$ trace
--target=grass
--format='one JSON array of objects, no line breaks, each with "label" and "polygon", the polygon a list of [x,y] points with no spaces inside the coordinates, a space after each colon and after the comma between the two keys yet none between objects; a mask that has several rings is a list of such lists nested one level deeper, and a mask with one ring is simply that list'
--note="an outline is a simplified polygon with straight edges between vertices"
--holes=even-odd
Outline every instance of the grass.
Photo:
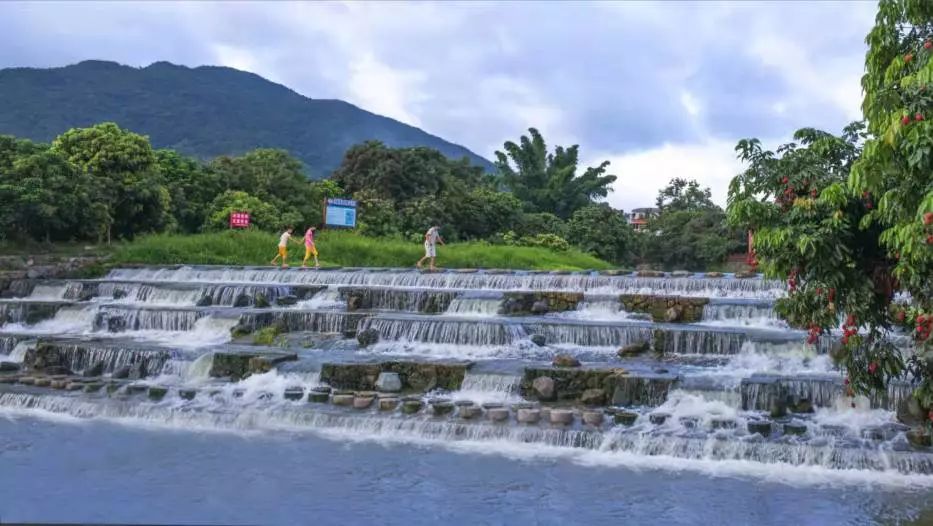
[{"label": "grass", "polygon": [[[255,231],[227,231],[223,232],[191,235],[172,235],[166,234],[147,236],[116,246],[110,264],[206,264],[229,265],[268,265],[275,254],[278,238],[277,234]],[[602,260],[575,250],[555,251],[542,248],[492,245],[480,242],[467,242],[438,246],[437,266],[452,268],[493,268],[557,270],[607,269],[613,266]],[[318,234],[317,245],[322,266],[412,267],[424,253],[420,244],[391,239],[364,237],[348,231],[325,231]],[[300,266],[303,255],[303,245],[291,244],[289,248],[288,261],[291,266]]]}]

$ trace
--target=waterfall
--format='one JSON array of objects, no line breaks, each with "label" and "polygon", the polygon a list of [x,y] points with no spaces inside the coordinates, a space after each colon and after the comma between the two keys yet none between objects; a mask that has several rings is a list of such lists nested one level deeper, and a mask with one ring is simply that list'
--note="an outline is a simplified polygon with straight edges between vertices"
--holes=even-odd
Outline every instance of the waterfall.
[{"label": "waterfall", "polygon": [[739,354],[746,339],[745,334],[740,332],[715,331],[688,329],[684,328],[680,330],[670,330],[665,333],[664,348],[664,353],[675,354],[729,355]]},{"label": "waterfall", "polygon": [[53,301],[66,299],[74,299],[81,290],[81,283],[73,282],[66,282],[64,283],[55,283],[49,284],[39,283],[35,284],[31,292],[28,296],[30,300],[36,300]]},{"label": "waterfall", "polygon": [[589,347],[618,347],[640,342],[651,342],[653,335],[653,328],[640,324],[622,325],[593,324],[575,323],[549,323],[531,323],[525,324],[526,330],[531,333],[544,335],[547,344],[566,344]]},{"label": "waterfall", "polygon": [[306,299],[299,302],[296,307],[303,309],[332,309],[345,306],[345,302],[341,300],[340,295],[339,288],[335,286],[327,286],[326,288],[313,295],[310,299]]},{"label": "waterfall", "polygon": [[459,391],[451,392],[451,397],[456,400],[469,400],[479,404],[490,402],[500,403],[521,402],[522,398],[518,394],[518,386],[521,380],[521,376],[502,374],[489,374],[473,373],[468,371],[465,375]]},{"label": "waterfall", "polygon": [[782,328],[786,327],[786,323],[779,319],[770,302],[755,302],[737,303],[711,302],[704,307],[702,323],[712,325],[769,327]]},{"label": "waterfall", "polygon": [[208,314],[204,311],[194,310],[126,307],[110,305],[100,307],[94,322],[94,329],[112,332],[137,331],[191,331],[198,320]]},{"label": "waterfall", "polygon": [[341,298],[349,302],[348,304],[356,303],[354,309],[370,309],[400,311],[404,312],[439,313],[447,310],[452,300],[458,295],[458,291],[441,291],[425,289],[404,289],[380,287],[357,288],[349,287],[341,287],[340,292]]},{"label": "waterfall", "polygon": [[489,322],[478,320],[428,319],[408,318],[375,317],[363,319],[359,329],[376,329],[382,339],[397,341],[421,342],[478,346],[506,345],[512,343],[522,336],[521,325],[504,321]]},{"label": "waterfall", "polygon": [[113,269],[106,279],[120,281],[176,281],[270,283],[316,285],[334,285],[456,289],[534,290],[566,290],[637,294],[651,293],[656,294],[707,297],[776,298],[784,295],[784,287],[781,282],[758,279],[708,278],[691,277],[679,278],[643,278],[628,276],[611,276],[588,273],[535,273],[451,272],[421,273],[416,271],[378,270],[330,270],[311,272],[295,269],[284,271],[278,269],[190,267],[171,268]]},{"label": "waterfall", "polygon": [[497,315],[502,302],[502,292],[472,291],[464,291],[457,295],[449,304],[446,310],[445,314],[449,316],[472,317],[479,317],[484,318],[493,317]]}]

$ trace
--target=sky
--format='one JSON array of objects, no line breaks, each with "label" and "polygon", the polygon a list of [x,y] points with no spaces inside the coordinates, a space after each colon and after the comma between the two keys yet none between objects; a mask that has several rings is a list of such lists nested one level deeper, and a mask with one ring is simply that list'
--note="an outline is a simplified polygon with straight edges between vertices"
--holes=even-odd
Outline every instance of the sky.
[{"label": "sky", "polygon": [[421,128],[491,159],[506,140],[516,140],[531,127],[539,129],[550,146],[578,144],[586,166],[610,160],[609,173],[619,176],[607,201],[622,209],[653,205],[658,190],[674,177],[694,178],[712,189],[715,201],[724,205],[729,180],[742,169],[733,150],[738,139],[757,136],[770,148],[787,141],[798,127],[815,127],[835,132],[860,116],[864,39],[874,20],[875,2],[569,2],[261,2],[217,2],[0,2],[0,67],[58,67],[89,59],[109,60],[140,67],[164,60],[189,66],[222,65],[253,72],[312,98],[337,98]]}]

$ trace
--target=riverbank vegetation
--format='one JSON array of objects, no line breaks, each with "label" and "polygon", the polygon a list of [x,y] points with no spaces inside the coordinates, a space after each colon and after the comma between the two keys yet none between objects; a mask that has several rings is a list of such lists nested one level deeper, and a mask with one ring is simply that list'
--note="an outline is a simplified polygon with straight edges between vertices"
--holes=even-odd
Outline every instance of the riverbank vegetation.
[{"label": "riverbank vegetation", "polygon": [[[143,236],[115,247],[109,264],[208,264],[231,265],[269,265],[278,240],[276,234],[259,231],[225,231],[219,232],[185,235],[177,234],[159,234]],[[526,247],[493,245],[480,241],[450,243],[438,248],[438,266],[453,268],[485,268],[559,270],[607,269],[613,267],[609,263],[575,249],[557,250],[541,247]],[[399,239],[366,237],[353,232],[326,230],[319,234],[317,241],[322,266],[342,266],[411,267],[424,253],[420,245]],[[292,246],[289,251],[289,263],[293,266],[300,266],[303,255],[303,247]]]},{"label": "riverbank vegetation", "polygon": [[[809,330],[812,342],[831,329],[840,329],[839,348],[834,357],[847,371],[848,395],[882,393],[892,380],[907,380],[915,386],[913,409],[907,417],[933,425],[933,147],[933,95],[933,4],[912,0],[881,0],[874,28],[867,37],[866,71],[862,80],[864,121],[848,125],[839,136],[806,127],[796,132],[794,141],[769,152],[755,139],[742,140],[736,149],[749,168],[733,180],[730,192],[729,218],[735,227],[755,229],[755,246],[764,272],[787,281],[788,297],[778,301],[777,309],[792,325]],[[912,341],[915,352],[905,355],[891,343],[891,329],[901,326]]]}]

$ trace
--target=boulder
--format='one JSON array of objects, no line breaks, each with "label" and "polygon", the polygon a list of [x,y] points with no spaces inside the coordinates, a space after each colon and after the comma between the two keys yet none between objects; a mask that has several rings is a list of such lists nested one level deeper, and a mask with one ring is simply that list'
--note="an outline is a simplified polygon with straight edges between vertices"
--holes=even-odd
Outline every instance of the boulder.
[{"label": "boulder", "polygon": [[[623,368],[577,368],[555,367],[527,367],[520,383],[520,393],[525,399],[553,401],[551,400],[578,402],[582,394],[589,389],[601,389],[608,395],[614,392],[616,386],[627,373]],[[538,381],[541,393],[535,387],[534,382],[542,377],[547,377],[552,381],[542,380]],[[553,384],[553,391],[549,393],[551,381]]]},{"label": "boulder", "polygon": [[212,305],[213,303],[213,299],[211,295],[204,295],[196,302],[196,306],[201,307],[207,307]]},{"label": "boulder", "polygon": [[0,372],[18,372],[21,368],[21,364],[14,362],[4,361],[0,361]]},{"label": "boulder", "polygon": [[690,323],[697,322],[702,319],[704,307],[708,302],[708,298],[639,294],[624,294],[620,296],[620,300],[626,312],[648,314],[654,322],[683,323]]},{"label": "boulder", "polygon": [[670,323],[680,321],[682,314],[682,309],[677,306],[673,306],[666,309],[664,316],[664,321]]},{"label": "boulder", "polygon": [[98,361],[86,368],[83,372],[83,376],[88,377],[96,377],[100,376],[104,373],[105,365],[103,361]]},{"label": "boulder", "polygon": [[402,383],[398,373],[392,372],[380,372],[375,384],[376,389],[383,392],[398,392],[402,390]]},{"label": "boulder", "polygon": [[572,356],[564,354],[558,354],[553,360],[552,365],[555,367],[578,367],[581,365],[578,359]]},{"label": "boulder", "polygon": [[251,296],[247,294],[243,293],[238,295],[235,299],[233,307],[242,308],[251,306],[253,301]]},{"label": "boulder", "polygon": [[599,406],[605,404],[607,397],[606,391],[602,389],[586,389],[581,395],[579,400],[583,404],[589,406]]},{"label": "boulder", "polygon": [[297,355],[293,353],[268,351],[264,352],[247,352],[219,351],[213,353],[209,376],[216,378],[229,378],[235,381],[240,380],[250,375],[268,371],[274,366],[285,361],[297,360]]},{"label": "boulder", "polygon": [[453,412],[455,407],[453,403],[448,400],[437,400],[430,403],[434,416],[442,416],[450,414]]},{"label": "boulder", "polygon": [[576,292],[539,291],[531,292],[510,292],[503,294],[503,301],[500,306],[499,313],[508,316],[523,316],[533,314],[543,314],[549,312],[559,312],[575,310],[579,302],[583,300],[583,294]]},{"label": "boulder", "polygon": [[197,390],[192,388],[179,388],[178,393],[179,397],[184,400],[193,400],[197,394]]},{"label": "boulder", "polygon": [[530,337],[531,342],[540,347],[546,346],[546,339],[545,335],[541,334],[532,334]]},{"label": "boulder", "polygon": [[736,421],[731,418],[719,417],[715,417],[710,420],[710,425],[712,429],[732,429],[736,427]]},{"label": "boulder", "polygon": [[534,379],[532,383],[532,388],[537,398],[538,399],[544,401],[550,401],[555,399],[555,382],[550,376],[541,376]]},{"label": "boulder", "polygon": [[534,302],[531,308],[531,312],[534,314],[546,314],[549,310],[547,301],[543,300],[539,300]]},{"label": "boulder", "polygon": [[920,448],[926,448],[931,447],[931,435],[928,430],[921,428],[915,428],[906,432],[905,435],[908,441],[912,446]]},{"label": "boulder", "polygon": [[358,332],[356,337],[358,342],[361,347],[367,347],[376,343],[379,341],[380,335],[378,330],[370,328]]},{"label": "boulder", "polygon": [[142,361],[134,363],[130,367],[129,374],[128,378],[133,380],[144,379],[148,374],[146,363]]},{"label": "boulder", "polygon": [[620,358],[625,358],[640,355],[650,350],[651,347],[648,341],[641,341],[629,344],[619,349],[617,353]]},{"label": "boulder", "polygon": [[671,416],[667,413],[660,412],[657,412],[649,414],[649,420],[651,424],[658,425],[663,425],[667,420]]},{"label": "boulder", "polygon": [[114,370],[111,375],[111,378],[116,379],[125,379],[129,377],[130,371],[130,366],[124,365]]},{"label": "boulder", "polygon": [[260,292],[255,294],[253,298],[253,306],[256,308],[267,308],[271,306],[270,302],[265,294]]},{"label": "boulder", "polygon": [[289,294],[290,295],[279,296],[276,300],[276,304],[280,306],[291,306],[297,304],[299,300],[297,296]]}]

